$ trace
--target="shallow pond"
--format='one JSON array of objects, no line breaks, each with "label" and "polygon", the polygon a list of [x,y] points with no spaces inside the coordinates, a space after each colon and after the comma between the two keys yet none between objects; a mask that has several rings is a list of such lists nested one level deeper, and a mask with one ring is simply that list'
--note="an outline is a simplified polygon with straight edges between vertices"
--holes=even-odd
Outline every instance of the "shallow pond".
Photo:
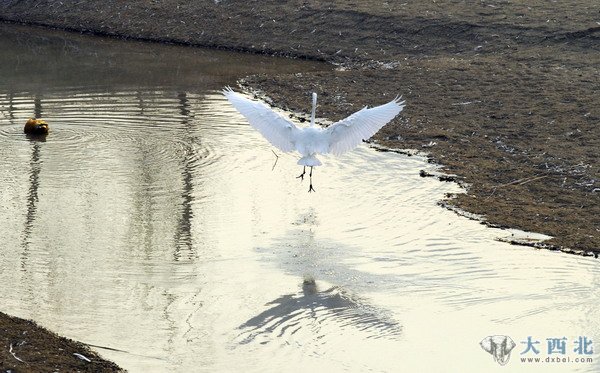
[{"label": "shallow pond", "polygon": [[[459,192],[457,185],[419,177],[419,170],[436,170],[421,157],[382,152],[363,146],[342,158],[325,157],[313,176],[316,193],[307,194],[308,184],[295,178],[301,171],[295,155],[278,154],[277,164],[271,147],[228,105],[218,90],[246,74],[306,71],[327,68],[318,64],[180,47],[107,40],[5,25],[0,28],[0,238],[0,311],[31,319],[63,335],[93,345],[104,356],[131,371],[383,371],[490,371],[503,368],[479,344],[488,335],[509,335],[516,345],[509,360],[510,371],[599,371],[600,364],[596,350],[600,349],[600,268],[596,259],[514,246],[495,240],[512,232],[489,228],[436,206],[445,193]],[[24,122],[32,115],[44,116],[52,128],[46,141],[30,141],[21,133]],[[568,357],[569,363],[526,363],[519,359]],[[548,350],[554,338],[565,340],[565,355]],[[580,337],[593,341],[586,353],[573,351]],[[528,337],[539,352],[526,351]],[[580,357],[592,357],[595,362],[574,362]]]}]

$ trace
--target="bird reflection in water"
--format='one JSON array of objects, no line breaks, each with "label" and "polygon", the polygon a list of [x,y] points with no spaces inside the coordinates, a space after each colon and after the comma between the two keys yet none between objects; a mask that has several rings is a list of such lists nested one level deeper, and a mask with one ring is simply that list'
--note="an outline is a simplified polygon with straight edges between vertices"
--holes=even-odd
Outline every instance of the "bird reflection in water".
[{"label": "bird reflection in water", "polygon": [[307,276],[303,280],[301,293],[283,295],[267,304],[270,308],[247,321],[238,328],[244,330],[240,335],[242,344],[250,343],[258,337],[263,337],[267,339],[282,337],[287,333],[294,334],[306,327],[320,339],[328,327],[343,328],[352,327],[370,334],[366,338],[398,338],[402,332],[402,328],[397,321],[386,315],[386,311],[367,304],[338,286],[333,286],[325,290],[320,290],[314,278]]}]

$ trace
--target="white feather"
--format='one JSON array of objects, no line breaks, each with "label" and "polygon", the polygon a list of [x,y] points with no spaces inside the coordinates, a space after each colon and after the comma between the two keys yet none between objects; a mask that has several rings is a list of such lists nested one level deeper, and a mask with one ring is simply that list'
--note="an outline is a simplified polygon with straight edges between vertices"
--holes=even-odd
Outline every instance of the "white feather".
[{"label": "white feather", "polygon": [[293,123],[275,112],[271,109],[262,103],[250,100],[239,94],[227,87],[223,93],[230,103],[248,120],[249,124],[259,132],[273,145],[283,152],[289,152],[296,149],[294,144],[295,132],[299,130]]},{"label": "white feather", "polygon": [[353,149],[363,141],[370,138],[386,124],[389,122],[403,110],[404,106],[404,101],[400,101],[400,98],[397,97],[389,103],[383,105],[371,108],[366,107],[344,119],[329,126],[325,132],[329,135],[329,152],[335,155],[339,155]]},{"label": "white feather", "polygon": [[300,128],[287,119],[276,113],[266,105],[251,100],[227,88],[222,92],[232,105],[247,119],[251,126],[257,130],[272,144],[285,153],[296,149],[302,156],[298,163],[305,166],[316,166],[322,164],[315,156],[319,154],[331,153],[335,155],[339,155],[356,147],[364,140],[368,139],[403,110],[404,102],[397,97],[389,103],[369,109],[366,107],[344,119],[331,125],[326,129],[318,127],[314,122],[314,114],[316,107],[316,94],[313,94],[313,104],[310,127]]}]

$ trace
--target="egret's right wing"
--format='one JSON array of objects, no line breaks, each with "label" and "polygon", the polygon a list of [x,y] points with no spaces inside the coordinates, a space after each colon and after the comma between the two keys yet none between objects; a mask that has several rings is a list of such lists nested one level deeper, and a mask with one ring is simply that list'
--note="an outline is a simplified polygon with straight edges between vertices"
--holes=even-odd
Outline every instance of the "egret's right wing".
[{"label": "egret's right wing", "polygon": [[259,132],[273,145],[282,151],[287,152],[295,150],[295,135],[299,129],[290,121],[275,112],[267,106],[259,102],[253,101],[233,91],[230,87],[223,89],[223,93],[228,100],[248,121],[251,126]]}]

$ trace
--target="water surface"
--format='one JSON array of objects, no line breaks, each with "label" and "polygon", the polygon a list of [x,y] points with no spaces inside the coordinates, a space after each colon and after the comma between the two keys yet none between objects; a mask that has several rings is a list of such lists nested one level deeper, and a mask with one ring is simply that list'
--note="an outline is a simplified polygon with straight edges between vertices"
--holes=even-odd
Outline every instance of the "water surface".
[{"label": "water surface", "polygon": [[[489,371],[503,369],[478,344],[486,335],[507,334],[517,343],[509,363],[510,371],[599,371],[600,363],[528,364],[518,361],[528,335],[540,341],[540,357],[547,358],[546,339],[568,337],[568,356],[575,357],[572,344],[579,335],[600,341],[600,271],[597,260],[505,244],[495,239],[511,232],[487,228],[435,205],[446,193],[460,192],[457,185],[419,177],[419,169],[434,170],[423,158],[376,151],[365,146],[340,158],[324,157],[313,178],[316,193],[307,194],[308,184],[295,178],[301,171],[295,155],[278,154],[277,165],[272,149],[226,102],[217,90],[247,74],[306,71],[327,68],[317,64],[171,46],[116,41],[8,26],[0,27],[0,186],[0,287],[1,311],[34,320],[60,334],[94,345],[102,355],[131,371],[278,371]],[[23,123],[32,115],[45,117],[52,127],[47,141],[31,141],[22,134]]]}]

